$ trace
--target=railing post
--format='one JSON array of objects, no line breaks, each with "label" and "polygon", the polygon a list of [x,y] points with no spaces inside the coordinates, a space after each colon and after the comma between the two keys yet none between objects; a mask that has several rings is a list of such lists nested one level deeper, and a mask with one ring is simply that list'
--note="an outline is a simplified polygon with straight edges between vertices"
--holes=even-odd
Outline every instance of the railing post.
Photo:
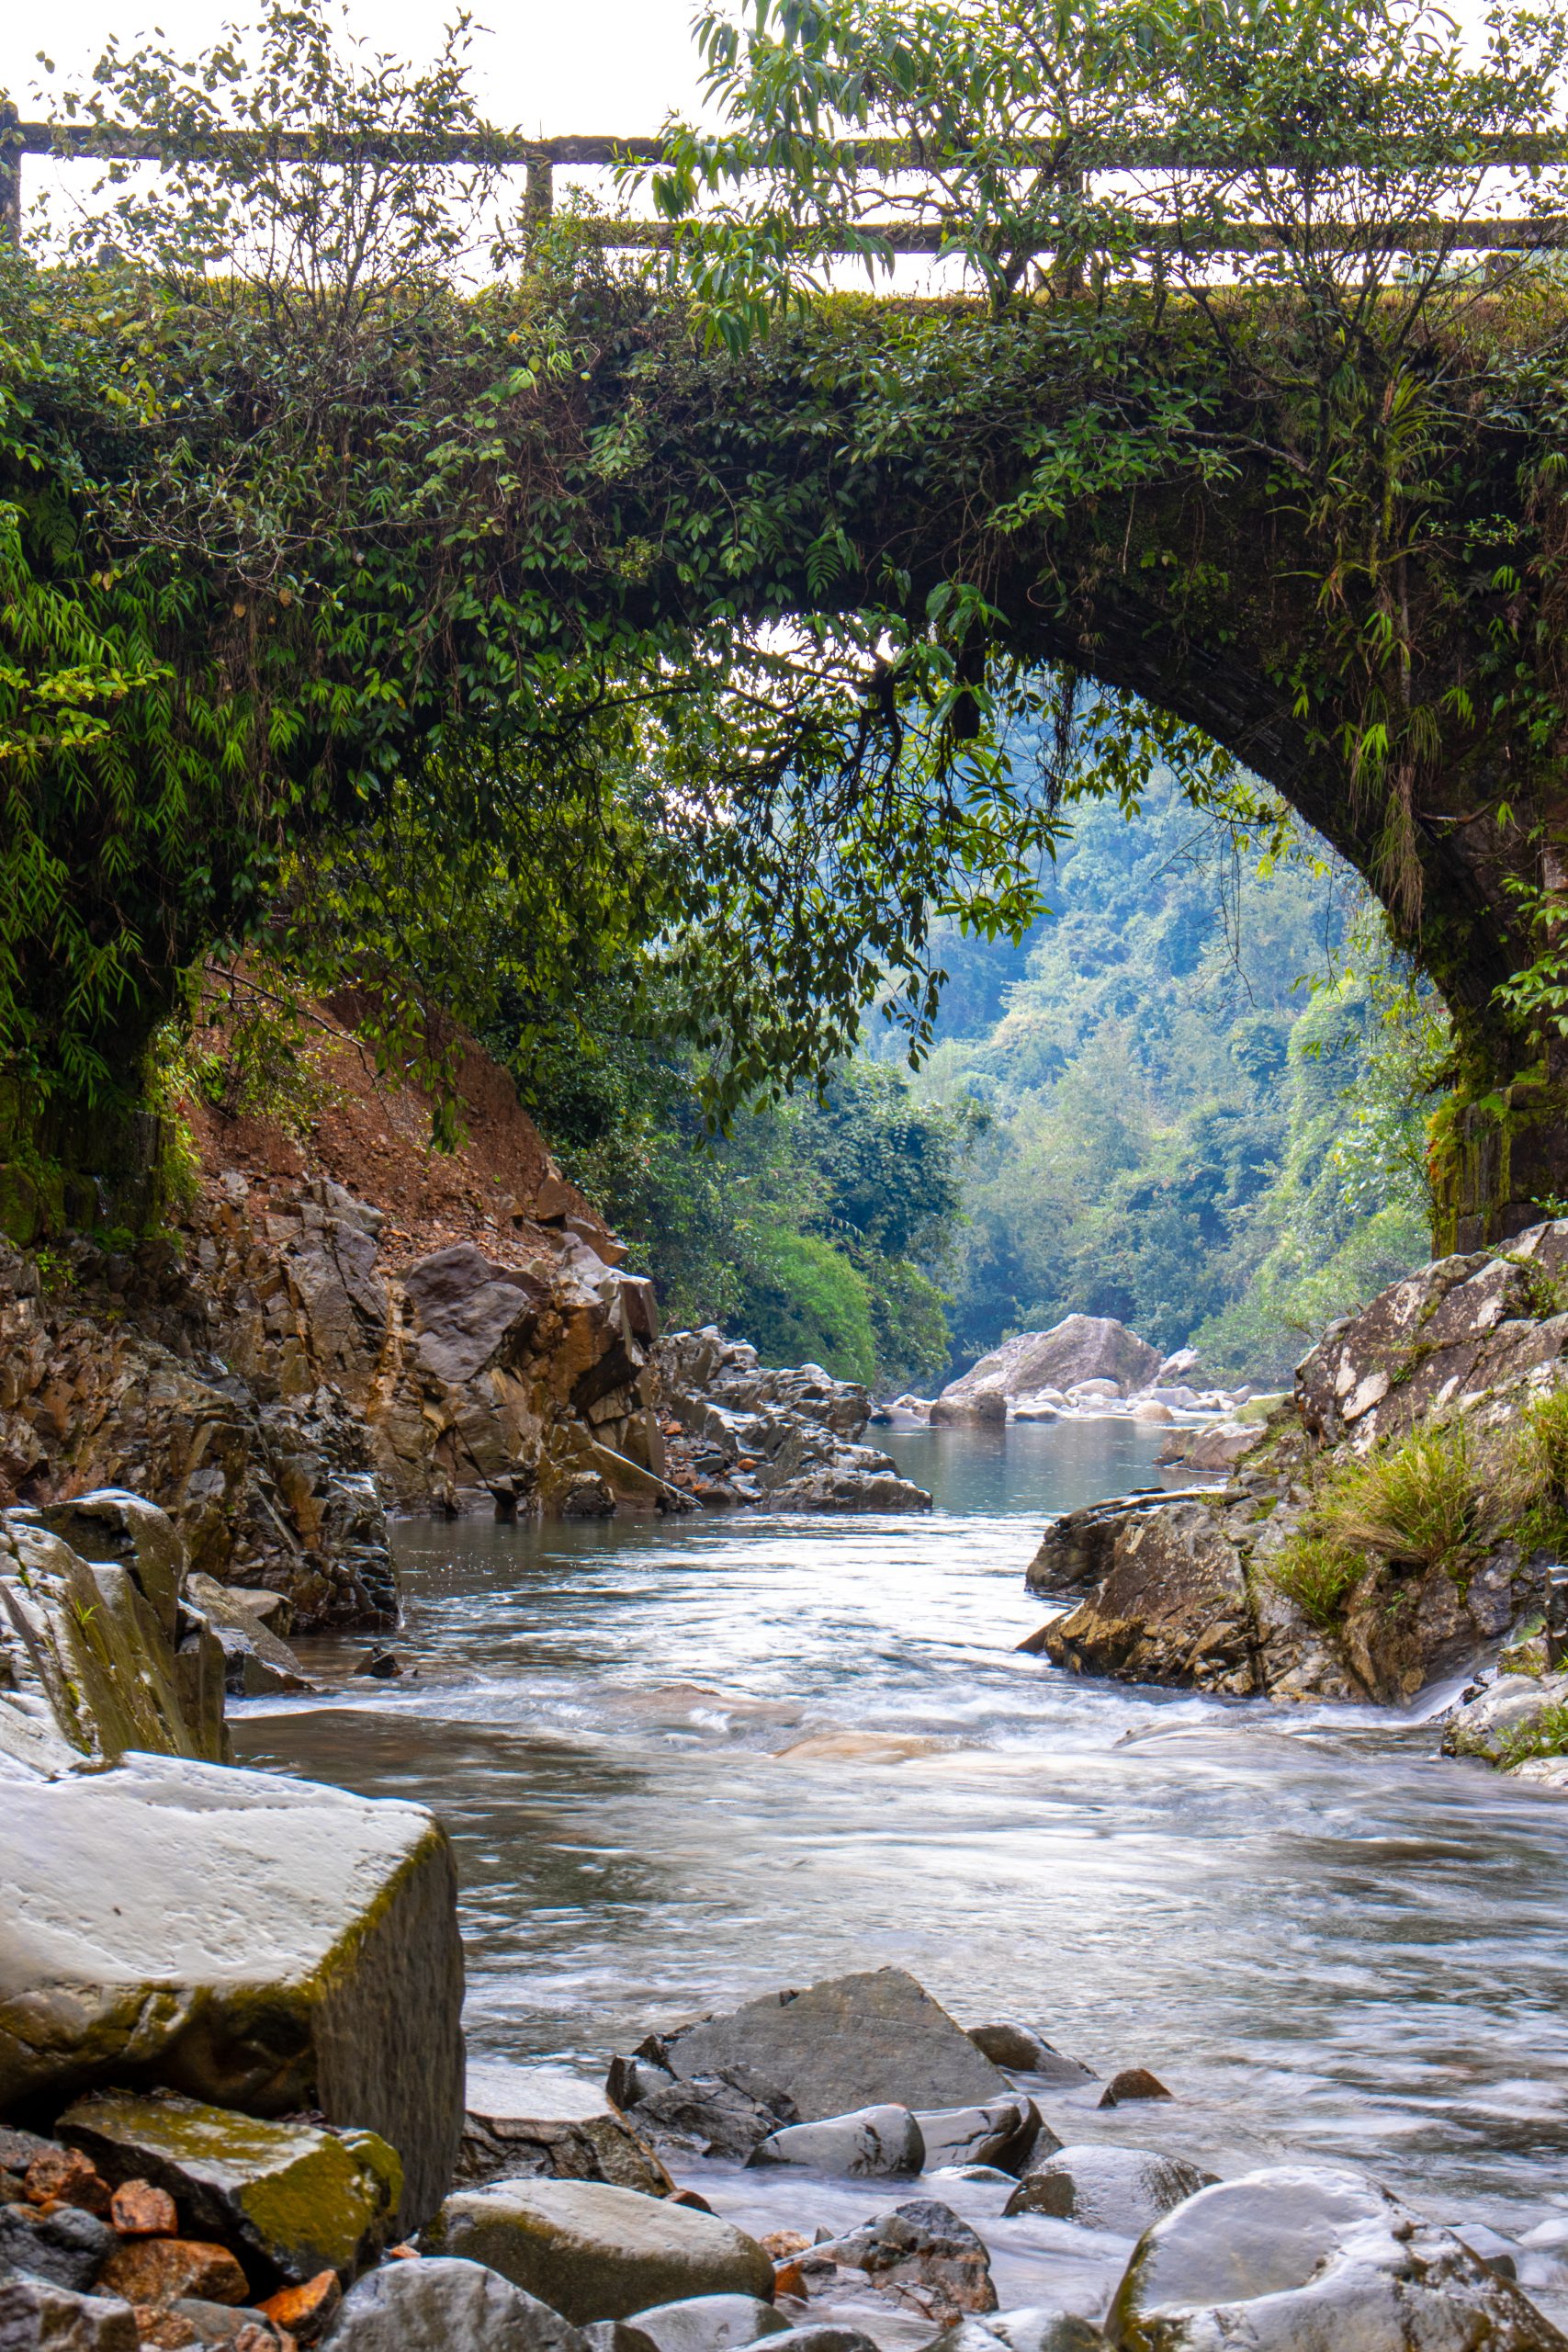
[{"label": "railing post", "polygon": [[523,211],[525,227],[531,231],[544,227],[553,213],[553,159],[547,153],[534,153],[527,155],[525,169],[525,184]]},{"label": "railing post", "polygon": [[21,243],[21,214],[22,148],[17,108],[7,100],[0,105],[0,241],[8,242],[19,249]]}]

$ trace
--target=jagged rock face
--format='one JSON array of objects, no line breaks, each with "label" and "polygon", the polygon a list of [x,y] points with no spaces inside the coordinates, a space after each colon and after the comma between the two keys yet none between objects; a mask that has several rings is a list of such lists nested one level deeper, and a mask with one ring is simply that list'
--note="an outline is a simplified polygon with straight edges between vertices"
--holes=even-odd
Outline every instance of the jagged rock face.
[{"label": "jagged rock face", "polygon": [[462,1242],[397,1269],[385,1262],[380,1213],[321,1179],[282,1199],[253,1195],[238,1175],[192,1211],[192,1249],[186,1272],[164,1267],[155,1292],[107,1288],[101,1252],[78,1248],[82,1282],[60,1303],[41,1296],[35,1266],[0,1248],[0,1473],[24,1498],[48,1500],[100,1484],[131,1485],[170,1511],[196,1569],[220,1581],[265,1585],[288,1597],[297,1627],[395,1623],[397,1600],[385,1510],[487,1502],[558,1504],[585,1476],[598,1481],[609,1502],[684,1507],[664,1480],[648,1355],[658,1327],[650,1283],[611,1269],[576,1235],[544,1236],[514,1263]]},{"label": "jagged rock face", "polygon": [[1331,1329],[1298,1368],[1294,1399],[1303,1422],[1314,1436],[1329,1447],[1348,1442],[1357,1451],[1405,1431],[1431,1413],[1480,1408],[1483,1420],[1517,1410],[1520,1393],[1556,1385],[1568,1341],[1568,1220],[1558,1220],[1522,1233],[1504,1254],[1485,1252],[1440,1259],[1386,1290],[1361,1313]]},{"label": "jagged rock face", "polygon": [[870,1397],[862,1384],[837,1380],[816,1364],[784,1369],[762,1367],[754,1346],[726,1340],[712,1327],[667,1334],[656,1347],[657,1393],[671,1477],[683,1492],[706,1504],[801,1510],[930,1509],[931,1496],[900,1476],[892,1456],[857,1442],[870,1417]]},{"label": "jagged rock face", "polygon": [[1463,1669],[1542,1596],[1543,1565],[1503,1540],[1456,1576],[1446,1567],[1375,1561],[1348,1594],[1327,1630],[1311,1621],[1273,1578],[1270,1568],[1311,1506],[1311,1481],[1331,1449],[1352,1457],[1434,1417],[1462,1413],[1482,1457],[1501,1445],[1527,1401],[1562,1384],[1568,1365],[1568,1220],[1527,1232],[1505,1252],[1446,1259],[1394,1285],[1333,1331],[1303,1361],[1293,1397],[1254,1433],[1226,1487],[1175,1498],[1125,1497],[1067,1516],[1048,1530],[1028,1574],[1031,1589],[1077,1602],[1034,1638],[1054,1662],[1081,1672],[1287,1699],[1407,1701],[1431,1681]]},{"label": "jagged rock face", "polygon": [[112,1761],[130,1750],[217,1761],[226,1758],[223,1655],[212,1634],[181,1603],[186,1572],[184,1551],[169,1521],[137,1497],[110,1492],[84,1498],[59,1515],[91,1557],[73,1548],[34,1510],[0,1514],[0,1761],[48,1773]]}]

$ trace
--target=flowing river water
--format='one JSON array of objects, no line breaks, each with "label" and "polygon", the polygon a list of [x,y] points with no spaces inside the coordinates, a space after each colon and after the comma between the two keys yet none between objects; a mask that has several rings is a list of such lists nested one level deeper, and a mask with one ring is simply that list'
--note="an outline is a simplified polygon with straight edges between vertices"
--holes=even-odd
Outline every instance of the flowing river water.
[{"label": "flowing river water", "polygon": [[[1176,2105],[1050,2116],[1062,2138],[1116,2137],[1228,2172],[1290,2159],[1352,2161],[1443,2220],[1483,2221],[1514,2235],[1568,2213],[1568,1803],[1438,1757],[1437,1692],[1410,1716],[1372,1709],[1294,1710],[1081,1681],[1013,1648],[1048,1612],[1021,1582],[1044,1514],[1155,1480],[1156,1433],[1109,1421],[893,1437],[900,1468],[937,1494],[931,1517],[710,1516],[520,1527],[410,1521],[397,1531],[407,1616],[395,1645],[413,1674],[389,1683],[353,1676],[365,1637],[303,1645],[324,1697],[235,1707],[238,1758],[434,1807],[454,1837],[463,1890],[470,2050],[488,2057],[556,2061],[600,2082],[607,2056],[673,2018],[853,1969],[905,1966],[962,2020],[1018,2018],[1100,2071],[1146,2064],[1178,2094]],[[1063,2224],[1019,2222],[1012,2301],[1043,2301],[1034,2254],[1070,2259]],[[811,2212],[836,2224],[891,2201],[874,2184],[818,2195]],[[1535,2260],[1526,2277],[1542,2307],[1568,2317],[1568,2261]],[[764,2222],[749,2206],[739,2181],[725,2210]]]}]

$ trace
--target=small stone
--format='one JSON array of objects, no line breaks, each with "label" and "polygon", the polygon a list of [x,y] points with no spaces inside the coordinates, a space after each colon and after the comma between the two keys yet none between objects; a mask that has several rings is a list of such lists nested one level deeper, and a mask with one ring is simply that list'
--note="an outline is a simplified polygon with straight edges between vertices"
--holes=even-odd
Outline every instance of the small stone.
[{"label": "small stone", "polygon": [[89,2160],[76,2150],[51,2146],[36,2156],[28,2165],[23,2182],[28,2199],[36,2205],[71,2205],[103,2217],[109,2212],[110,2189]]},{"label": "small stone", "polygon": [[235,2308],[196,2298],[186,2298],[171,2308],[171,2317],[194,2325],[198,2342],[205,2346],[221,2347],[221,2352],[298,2352],[294,2337],[254,2308]]},{"label": "small stone", "polygon": [[670,2192],[665,2201],[699,2212],[711,2214],[714,2210],[709,2201],[697,2190],[688,2188],[682,2188]]},{"label": "small stone", "polygon": [[152,2305],[139,2304],[134,2307],[137,2328],[143,2352],[152,2346],[152,2352],[185,2352],[185,2347],[199,2345],[201,2339],[195,2324],[189,2318],[173,2311],[162,2311]]},{"label": "small stone", "polygon": [[[1005,2021],[967,2028],[968,2040],[994,2064],[1012,2072],[1029,2073],[1062,2084],[1088,2082],[1096,2079],[1091,2070],[1062,2053],[1032,2030]],[[1038,1639],[1032,1635],[1025,1646],[1043,1647],[1046,1628],[1042,1628]]]},{"label": "small stone", "polygon": [[312,2345],[324,2331],[342,2302],[342,2289],[336,2271],[329,2267],[301,2285],[288,2287],[263,2300],[259,2307],[272,2321],[291,2332],[299,2343]]},{"label": "small stone", "polygon": [[247,2303],[250,2290],[243,2270],[227,2247],[204,2241],[170,2238],[122,2241],[105,2266],[98,2281],[103,2289],[133,2303],[165,2307],[184,2298],[196,2297],[214,2302],[231,2305]]},{"label": "small stone", "polygon": [[138,2177],[123,2183],[113,2191],[109,2205],[109,2219],[112,2226],[121,2237],[174,2236],[178,2233],[178,2220],[175,2200],[167,2191]]},{"label": "small stone", "polygon": [[1143,2067],[1120,2070],[1111,2080],[1098,2103],[1102,2109],[1142,2100],[1169,2100],[1174,2095],[1150,2072]]},{"label": "small stone", "polygon": [[395,1652],[384,1649],[368,1653],[353,1669],[355,1674],[379,1679],[396,1679],[405,1671]]},{"label": "small stone", "polygon": [[48,2213],[28,2204],[0,2207],[0,2265],[8,2264],[77,2294],[90,2290],[119,2242],[104,2221],[80,2208],[63,2205]]},{"label": "small stone", "polygon": [[58,2147],[58,2143],[16,2127],[0,2124],[0,2172],[22,2177],[34,2160],[48,2150]]},{"label": "small stone", "polygon": [[760,2238],[759,2242],[775,2264],[787,2261],[808,2248],[811,2242],[804,2233],[793,2229],[782,2228],[766,2233]]}]

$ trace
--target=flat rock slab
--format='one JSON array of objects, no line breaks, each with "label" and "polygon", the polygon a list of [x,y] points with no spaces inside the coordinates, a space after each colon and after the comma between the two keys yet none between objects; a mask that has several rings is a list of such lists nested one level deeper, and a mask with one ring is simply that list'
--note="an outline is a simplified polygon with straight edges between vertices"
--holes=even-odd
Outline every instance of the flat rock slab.
[{"label": "flat rock slab", "polygon": [[470,2063],[467,2072],[463,2139],[456,2176],[458,2186],[475,2186],[501,2177],[528,2177],[604,2181],[655,2197],[670,2194],[675,2186],[656,2154],[605,2095],[560,2068],[519,2066],[495,2062]]},{"label": "flat rock slab", "polygon": [[429,2257],[391,2263],[362,2278],[344,2299],[323,2340],[333,2352],[589,2352],[585,2339],[555,2311],[489,2268],[464,2259]]},{"label": "flat rock slab", "polygon": [[772,2301],[773,2265],[753,2238],[712,2216],[615,2186],[542,2180],[502,2182],[449,2196],[426,2235],[432,2250],[483,2263],[581,2325],[598,2320],[623,2319],[655,2303],[706,2295],[739,2293]]},{"label": "flat rock slab", "polygon": [[110,2183],[143,2180],[170,2194],[186,2230],[243,2246],[287,2281],[300,2284],[327,2269],[351,2278],[373,2258],[389,2238],[401,2194],[400,2165],[390,2146],[368,2132],[336,2135],[303,2125],[258,2120],[171,2094],[108,2093],[78,2100],[61,2117],[57,2128],[62,2140],[86,2153]]},{"label": "flat rock slab", "polygon": [[1107,2331],[1119,2352],[1563,2352],[1568,2340],[1509,2282],[1486,2267],[1450,2233],[1423,2221],[1384,2190],[1360,2176],[1305,2166],[1271,2168],[1211,2187],[1152,2227],[1137,2247],[1112,2305]]},{"label": "flat rock slab", "polygon": [[1012,2087],[942,2007],[906,1972],[890,1968],[824,1981],[803,1991],[781,1992],[653,2039],[647,2053],[684,2079],[742,2066],[788,2096],[803,2121],[816,2121],[863,2108],[895,2104],[913,2110],[985,2104],[1009,2098]]},{"label": "flat rock slab", "polygon": [[7,1778],[5,1792],[7,1901],[0,1910],[0,2108],[32,2098],[60,2103],[125,2075],[169,2083],[214,2104],[265,2115],[317,2108],[334,2124],[376,2132],[398,2151],[405,2179],[399,2227],[417,2226],[437,2208],[457,2153],[462,2116],[461,1960],[450,1849],[434,1817],[411,1804],[367,1800],[307,1782],[176,1758],[136,1757],[111,1771],[55,1781]]}]

